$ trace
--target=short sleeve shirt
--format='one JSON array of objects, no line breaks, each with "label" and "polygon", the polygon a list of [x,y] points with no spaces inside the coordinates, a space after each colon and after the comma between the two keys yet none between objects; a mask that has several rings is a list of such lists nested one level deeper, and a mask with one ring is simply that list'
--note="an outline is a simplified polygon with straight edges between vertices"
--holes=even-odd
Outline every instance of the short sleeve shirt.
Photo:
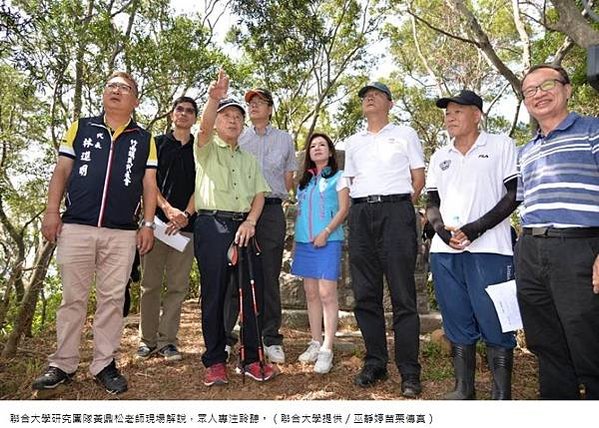
[{"label": "short sleeve shirt", "polygon": [[262,172],[271,190],[269,197],[285,199],[289,196],[285,184],[285,173],[297,171],[297,162],[292,138],[290,134],[286,132],[267,125],[264,135],[258,134],[253,126],[246,128],[239,139],[239,146],[244,150],[252,154],[257,160],[260,166]]},{"label": "short sleeve shirt", "polygon": [[582,227],[599,227],[599,118],[582,116],[571,112],[557,127],[546,135],[539,132],[532,140],[521,149],[518,157],[519,177],[517,200],[523,201],[520,210],[523,227],[552,227],[559,228]]},{"label": "short sleeve shirt", "polygon": [[[437,191],[441,200],[440,211],[445,224],[449,226],[460,226],[477,220],[492,209],[506,193],[505,183],[517,177],[515,142],[507,136],[488,134],[482,131],[474,144],[464,156],[452,143],[437,150],[430,159],[426,182],[427,191]],[[500,224],[485,232],[464,250],[473,253],[486,253],[512,255],[512,245],[509,219],[505,218]],[[436,234],[431,245],[431,253],[458,253],[463,251],[454,250],[442,241]]]},{"label": "short sleeve shirt", "polygon": [[213,132],[210,141],[202,147],[194,144],[194,153],[196,165],[196,183],[194,196],[196,209],[215,210],[238,212],[249,212],[254,198],[256,194],[271,191],[261,172],[256,159],[250,154],[242,150],[237,146],[233,149]]},{"label": "short sleeve shirt", "polygon": [[344,176],[353,179],[350,189],[350,194],[352,198],[376,195],[409,194],[413,193],[411,170],[424,168],[424,157],[421,143],[415,131],[411,127],[388,124],[376,134],[366,130],[353,135],[348,140],[346,144],[346,158]]}]

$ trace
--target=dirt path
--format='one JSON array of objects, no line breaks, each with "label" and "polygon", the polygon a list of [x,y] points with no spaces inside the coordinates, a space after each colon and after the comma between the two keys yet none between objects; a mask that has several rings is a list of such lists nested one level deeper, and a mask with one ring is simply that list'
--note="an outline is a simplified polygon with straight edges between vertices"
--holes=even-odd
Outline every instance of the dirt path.
[{"label": "dirt path", "polygon": [[[43,398],[101,400],[105,399],[152,400],[176,399],[183,400],[241,400],[246,399],[277,400],[401,400],[400,379],[394,364],[389,365],[390,379],[368,390],[353,386],[353,379],[360,369],[363,351],[362,338],[358,335],[350,335],[340,338],[340,346],[336,350],[333,370],[327,375],[315,375],[310,367],[295,362],[309,340],[308,332],[284,329],[287,363],[279,366],[280,376],[264,384],[247,379],[244,384],[240,375],[233,374],[233,363],[229,364],[230,383],[223,387],[206,388],[202,382],[204,370],[200,360],[202,349],[198,304],[194,301],[187,301],[184,305],[179,339],[183,360],[175,363],[167,363],[157,355],[145,361],[135,360],[135,353],[138,344],[137,325],[131,323],[125,328],[118,359],[119,366],[129,381],[129,391],[116,397],[109,395],[94,383],[87,370],[91,360],[92,344],[91,326],[87,325],[84,333],[80,367],[73,382],[57,391],[53,396]],[[30,389],[31,381],[46,367],[45,355],[53,350],[55,339],[54,332],[49,331],[44,337],[27,340],[22,345],[24,352],[16,358],[0,362],[0,399],[35,399]],[[423,399],[437,399],[453,386],[452,373],[449,358],[441,353],[439,348],[431,345],[424,337],[421,348],[423,371]],[[515,365],[514,399],[536,399],[536,362],[531,355],[517,351]],[[490,392],[489,371],[479,358],[477,374],[477,393],[479,398],[488,399]]]}]

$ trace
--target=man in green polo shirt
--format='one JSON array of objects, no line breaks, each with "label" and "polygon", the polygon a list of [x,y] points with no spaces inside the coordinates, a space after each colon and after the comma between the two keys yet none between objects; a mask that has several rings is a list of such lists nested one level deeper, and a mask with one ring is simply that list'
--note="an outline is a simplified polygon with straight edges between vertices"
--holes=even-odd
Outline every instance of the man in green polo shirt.
[{"label": "man in green polo shirt", "polygon": [[[253,155],[239,150],[238,139],[243,128],[245,113],[243,106],[234,99],[226,99],[229,82],[228,76],[221,69],[217,81],[212,83],[208,91],[208,101],[205,106],[194,150],[196,167],[195,206],[198,215],[194,228],[195,254],[199,265],[201,281],[201,297],[202,327],[206,352],[201,356],[205,368],[204,384],[208,386],[228,383],[225,348],[226,340],[223,311],[226,288],[235,272],[233,267],[228,265],[227,252],[233,241],[242,247],[247,246],[255,233],[255,227],[264,205],[264,193],[270,190]],[[261,332],[257,331],[250,299],[245,299],[243,311],[243,341],[245,349],[243,373],[255,380],[264,381],[276,376],[275,368],[268,363],[261,367],[258,358],[258,339]],[[258,289],[257,298],[260,307],[261,294]],[[256,266],[257,274],[261,270]]]}]

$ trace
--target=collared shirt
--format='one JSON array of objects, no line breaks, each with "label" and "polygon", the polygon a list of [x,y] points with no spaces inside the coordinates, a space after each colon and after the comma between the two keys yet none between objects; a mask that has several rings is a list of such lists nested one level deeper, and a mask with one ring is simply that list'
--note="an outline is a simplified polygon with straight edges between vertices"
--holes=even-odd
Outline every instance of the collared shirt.
[{"label": "collared shirt", "polygon": [[67,208],[62,218],[64,223],[72,223],[126,230],[138,229],[135,214],[140,205],[143,188],[143,180],[146,170],[157,166],[156,148],[153,136],[132,120],[114,131],[106,124],[103,116],[92,117],[81,118],[70,126],[65,139],[59,147],[59,155],[73,159],[73,167],[67,183],[65,199]]},{"label": "collared shirt", "polygon": [[[173,131],[156,137],[156,142],[158,158],[157,183],[158,188],[165,199],[174,207],[182,211],[186,209],[190,198],[194,192],[195,186],[195,164],[193,152],[194,140],[194,136],[190,134],[190,138],[187,143],[182,145],[174,136]],[[168,219],[165,213],[158,206],[155,213],[161,220],[168,223]],[[186,232],[193,232],[193,218],[187,226],[180,230]]]},{"label": "collared shirt", "polygon": [[[458,227],[477,220],[492,209],[506,193],[505,183],[517,177],[516,159],[516,148],[513,140],[504,135],[495,135],[481,132],[474,144],[466,154],[462,154],[452,143],[437,150],[432,156],[429,163],[426,184],[427,191],[438,191],[441,203],[440,210],[445,225]],[[463,251],[474,253],[489,253],[507,255],[513,255],[509,219],[505,218],[501,223],[485,232],[464,250],[455,250],[443,242],[437,234],[433,237],[430,253],[459,253]]]},{"label": "collared shirt", "polygon": [[365,130],[350,137],[346,144],[346,159],[344,176],[353,179],[350,189],[350,194],[352,198],[376,195],[409,194],[413,193],[411,170],[415,169],[424,168],[424,158],[421,144],[416,133],[412,128],[405,126],[400,126],[389,123],[376,134]]},{"label": "collared shirt", "polygon": [[540,132],[527,144],[522,148],[518,156],[519,178],[517,200],[523,201],[521,212],[523,227],[599,227],[599,118],[582,116],[571,112],[557,127],[545,136]]},{"label": "collared shirt", "polygon": [[269,124],[265,130],[265,134],[261,135],[257,133],[254,126],[246,128],[239,139],[239,146],[244,150],[252,154],[257,160],[260,166],[262,172],[268,184],[272,190],[268,197],[285,199],[289,196],[285,184],[285,173],[297,171],[297,162],[292,138],[290,134],[284,131],[274,128]]},{"label": "collared shirt", "polygon": [[194,151],[196,166],[195,195],[195,209],[216,210],[239,212],[249,212],[254,198],[256,194],[271,191],[260,170],[256,159],[250,154],[242,150],[237,146],[233,149],[213,132],[210,141],[201,148],[194,144]]}]

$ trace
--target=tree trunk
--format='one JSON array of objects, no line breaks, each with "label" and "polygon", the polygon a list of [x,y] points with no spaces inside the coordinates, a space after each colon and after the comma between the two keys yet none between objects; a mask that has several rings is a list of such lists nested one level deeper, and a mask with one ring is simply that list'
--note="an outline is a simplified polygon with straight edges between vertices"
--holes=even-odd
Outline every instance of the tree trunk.
[{"label": "tree trunk", "polygon": [[55,248],[54,244],[44,240],[43,243],[36,256],[35,266],[30,278],[29,285],[26,292],[14,323],[14,328],[9,337],[5,347],[1,356],[7,358],[15,355],[20,340],[35,311],[35,305],[39,292],[43,286],[44,279]]},{"label": "tree trunk", "polygon": [[6,283],[6,288],[1,302],[0,303],[0,329],[5,325],[6,321],[6,317],[11,300],[11,296],[13,285],[11,276]]},{"label": "tree trunk", "polygon": [[547,25],[550,28],[561,32],[569,36],[579,47],[587,48],[592,45],[599,44],[599,31],[595,30],[583,14],[581,9],[574,0],[551,0],[551,2],[559,13],[559,19],[556,23]]}]

